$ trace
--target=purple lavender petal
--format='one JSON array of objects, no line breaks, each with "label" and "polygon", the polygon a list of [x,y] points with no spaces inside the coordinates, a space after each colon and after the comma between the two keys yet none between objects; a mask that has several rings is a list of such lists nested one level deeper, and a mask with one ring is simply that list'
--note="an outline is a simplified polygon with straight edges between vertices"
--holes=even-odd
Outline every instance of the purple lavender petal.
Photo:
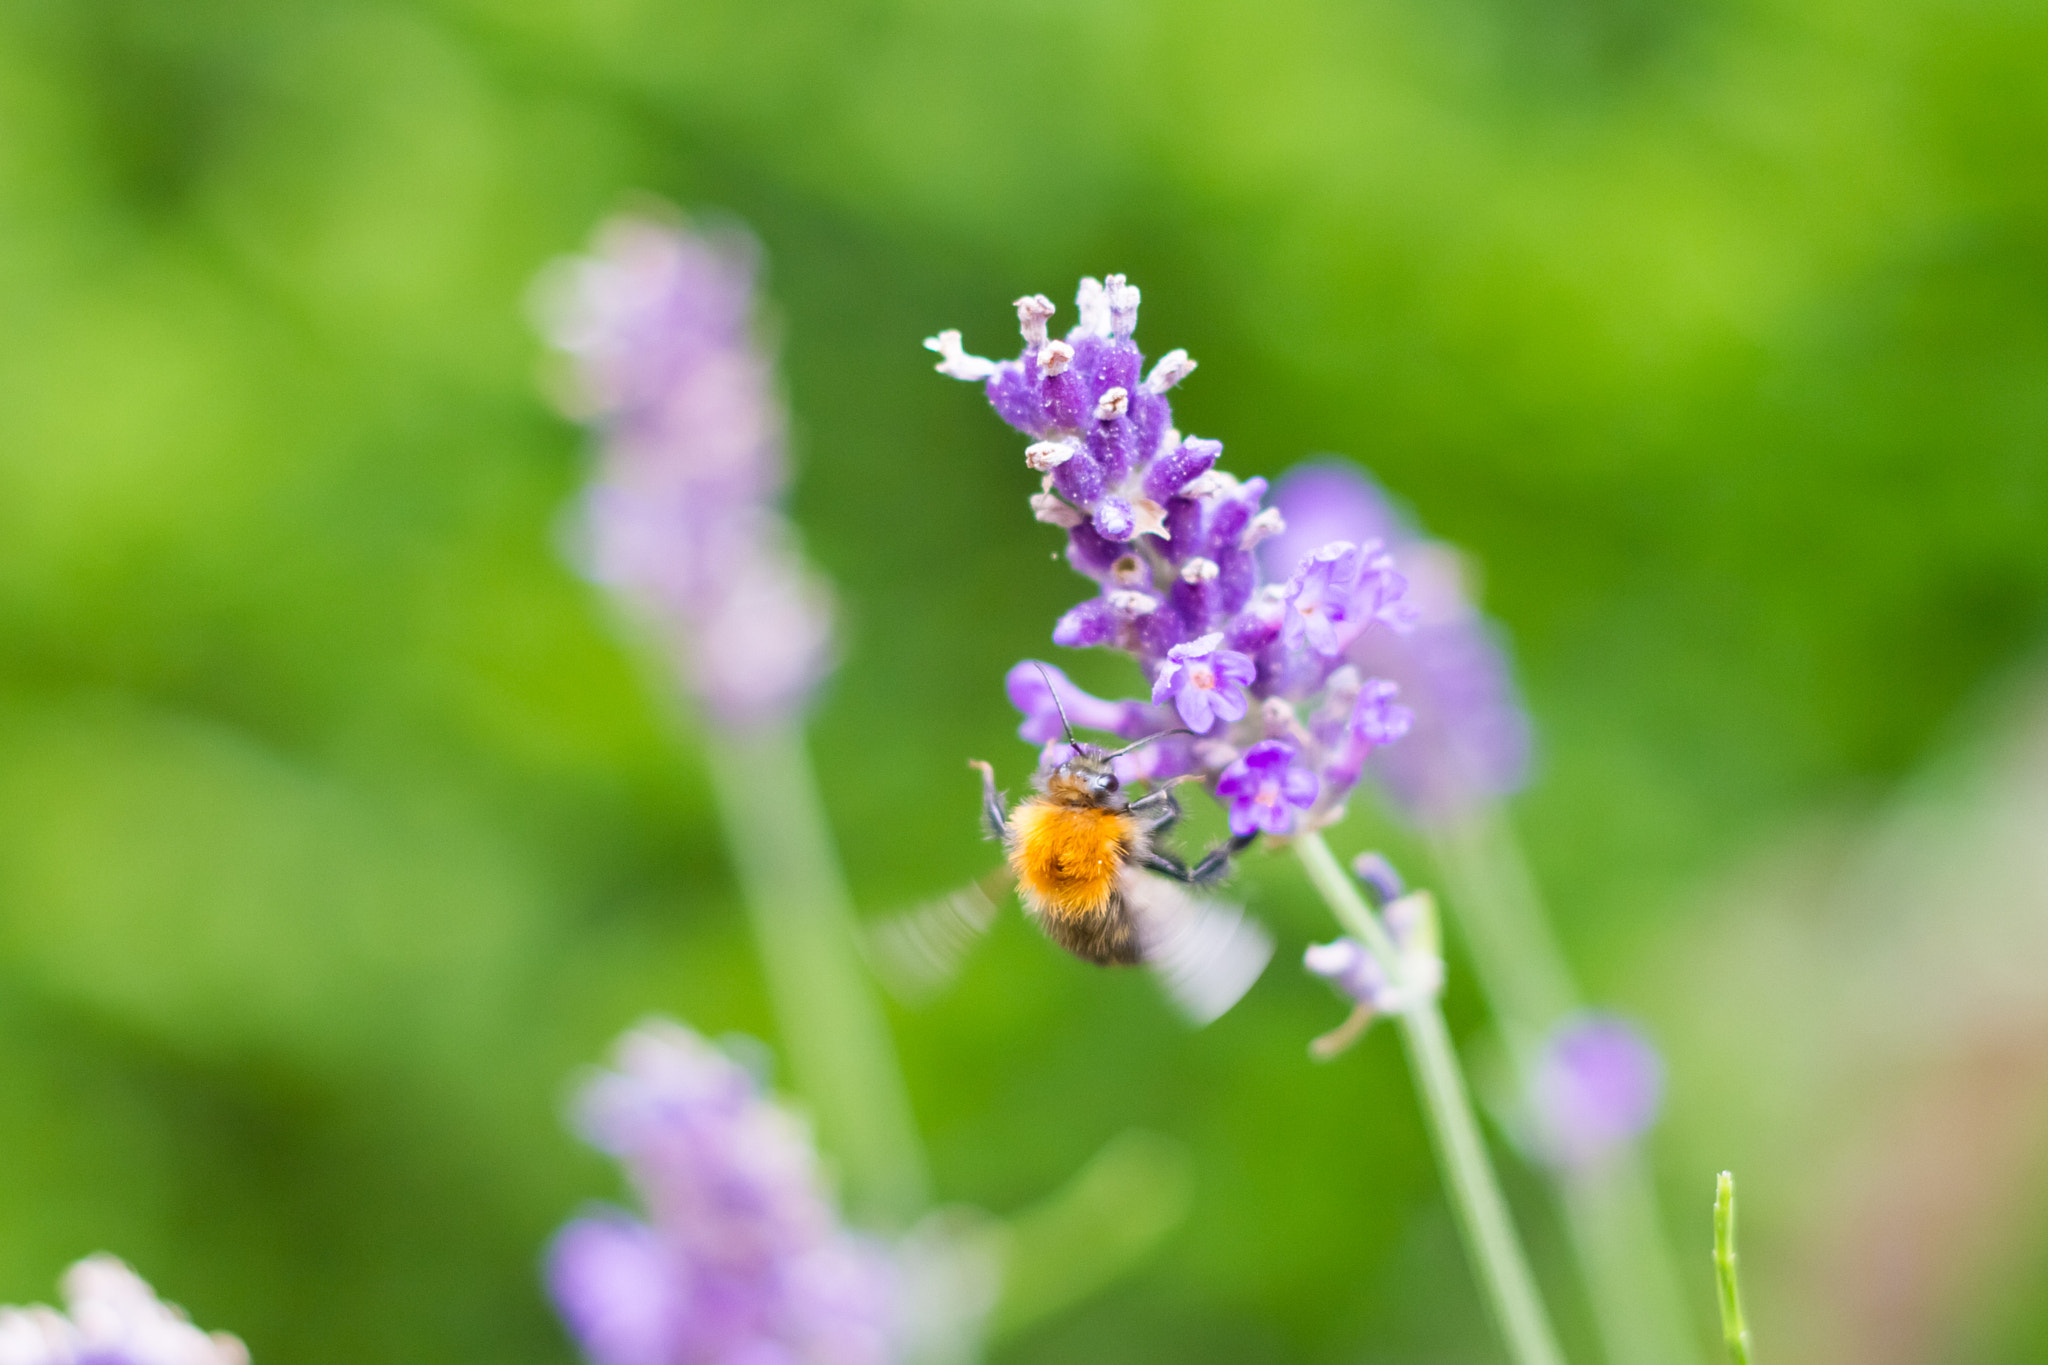
[{"label": "purple lavender petal", "polygon": [[1213,633],[1171,648],[1154,681],[1152,697],[1155,705],[1171,697],[1184,725],[1198,734],[1209,732],[1218,718],[1231,723],[1245,716],[1249,704],[1243,690],[1253,679],[1255,670],[1249,657],[1222,648],[1222,634]]},{"label": "purple lavender petal", "polygon": [[1232,833],[1239,836],[1259,832],[1278,836],[1292,831],[1298,811],[1312,806],[1319,785],[1314,775],[1295,767],[1296,749],[1286,741],[1266,740],[1252,746],[1236,761],[1224,769],[1215,790],[1226,801]]},{"label": "purple lavender petal", "polygon": [[1302,644],[1326,657],[1337,655],[1344,643],[1339,630],[1348,620],[1359,567],[1359,547],[1342,541],[1323,546],[1303,558],[1287,585],[1281,639],[1290,646]]},{"label": "purple lavender petal", "polygon": [[[1056,666],[1027,660],[1012,667],[1005,679],[1005,694],[1025,718],[1019,729],[1019,737],[1033,743],[1043,744],[1064,738],[1058,707],[1062,707],[1076,730],[1102,730],[1131,740],[1151,732],[1148,709],[1137,703],[1102,700],[1079,687]],[[1057,688],[1057,708],[1052,689]]]}]

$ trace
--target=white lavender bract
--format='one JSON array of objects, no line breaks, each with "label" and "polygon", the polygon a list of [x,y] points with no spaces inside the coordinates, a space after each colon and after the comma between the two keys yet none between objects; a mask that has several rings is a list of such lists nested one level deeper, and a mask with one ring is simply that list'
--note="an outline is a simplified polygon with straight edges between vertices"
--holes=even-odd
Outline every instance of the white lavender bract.
[{"label": "white lavender bract", "polygon": [[641,216],[621,216],[600,227],[589,255],[557,263],[542,279],[537,299],[547,339],[569,360],[571,411],[598,434],[598,470],[581,511],[584,570],[649,617],[695,692],[718,720],[743,726],[786,717],[798,711],[832,663],[830,595],[797,555],[794,533],[776,505],[787,481],[784,416],[775,392],[773,367],[752,336],[756,250],[744,237],[706,237]]},{"label": "white lavender bract", "polygon": [[573,1221],[558,1234],[550,1250],[548,1276],[553,1298],[587,1359],[597,1365],[885,1365],[899,1356],[899,1288],[896,1268],[885,1248],[845,1229],[823,1187],[814,1148],[800,1120],[765,1096],[747,1071],[679,1024],[652,1021],[624,1037],[614,1069],[590,1081],[579,1098],[578,1123],[587,1141],[621,1161],[649,1216],[644,1221],[620,1211],[600,1211]]},{"label": "white lavender bract", "polygon": [[[1216,467],[1223,446],[1175,431],[1166,393],[1195,367],[1184,351],[1172,351],[1148,372],[1133,338],[1140,293],[1121,276],[1081,281],[1078,324],[1059,341],[1048,334],[1054,307],[1043,295],[1018,300],[1023,355],[1001,363],[966,354],[952,330],[927,340],[944,374],[982,383],[999,416],[1031,439],[1024,462],[1044,479],[1030,503],[1036,519],[1066,530],[1068,563],[1099,585],[1099,592],[1061,617],[1051,638],[1062,647],[1115,647],[1136,657],[1152,688],[1149,701],[1104,701],[1081,692],[1047,666],[1073,723],[1134,739],[1181,726],[1195,733],[1160,741],[1120,761],[1125,778],[1157,780],[1193,772],[1208,777],[1238,836],[1314,829],[1334,818],[1371,752],[1403,734],[1408,719],[1391,686],[1347,662],[1345,652],[1362,637],[1406,629],[1405,582],[1378,541],[1339,536],[1301,551],[1280,581],[1265,581],[1256,548],[1285,527],[1279,511],[1261,508],[1265,480],[1238,481]],[[1021,736],[1053,746],[1061,733],[1052,693],[1034,660],[1008,674],[1008,695],[1025,715]]]},{"label": "white lavender bract", "polygon": [[119,1259],[102,1253],[73,1264],[62,1279],[66,1311],[43,1306],[0,1307],[0,1365],[248,1365],[249,1353],[239,1338],[224,1332],[207,1333],[193,1325],[182,1309],[159,1300],[149,1285]]},{"label": "white lavender bract", "polygon": [[1416,618],[1409,632],[1367,631],[1348,643],[1344,656],[1355,668],[1394,682],[1413,719],[1403,743],[1373,754],[1366,770],[1413,820],[1426,825],[1455,820],[1484,800],[1513,794],[1527,781],[1532,735],[1495,627],[1475,608],[1462,581],[1460,557],[1450,547],[1425,539],[1404,522],[1373,483],[1349,464],[1329,462],[1298,468],[1282,478],[1273,496],[1288,526],[1260,548],[1269,566],[1277,570],[1331,538],[1374,538],[1392,546],[1408,578]]}]

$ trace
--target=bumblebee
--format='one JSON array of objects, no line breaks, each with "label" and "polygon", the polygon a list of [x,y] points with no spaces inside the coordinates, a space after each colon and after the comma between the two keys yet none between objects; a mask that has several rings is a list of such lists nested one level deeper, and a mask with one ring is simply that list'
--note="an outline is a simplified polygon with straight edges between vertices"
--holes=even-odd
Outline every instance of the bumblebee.
[{"label": "bumblebee", "polygon": [[1007,812],[990,764],[976,760],[969,764],[983,775],[983,817],[991,835],[1001,841],[1024,908],[1050,939],[1078,957],[1099,965],[1136,965],[1158,946],[1148,940],[1146,907],[1158,898],[1146,884],[1145,871],[1196,887],[1211,885],[1226,873],[1231,859],[1257,836],[1240,836],[1210,852],[1192,867],[1155,846],[1155,839],[1181,816],[1169,782],[1134,800],[1127,799],[1113,770],[1114,760],[1179,730],[1164,731],[1112,752],[1079,742],[1067,726],[1070,756],[1035,780],[1036,793]]},{"label": "bumblebee", "polygon": [[995,923],[998,896],[1013,883],[1027,913],[1053,941],[1084,961],[1104,965],[1149,967],[1188,1022],[1204,1026],[1231,1008],[1260,976],[1272,953],[1271,936],[1239,907],[1193,894],[1224,876],[1232,857],[1250,844],[1253,836],[1239,837],[1189,866],[1155,844],[1181,815],[1169,783],[1131,800],[1113,771],[1114,760],[1160,738],[1157,734],[1113,752],[1080,742],[1066,724],[1070,756],[1034,779],[1035,793],[1007,811],[989,763],[971,762],[983,778],[983,818],[989,834],[1004,843],[1006,866],[943,897],[879,921],[865,933],[871,963],[892,992],[909,1004],[921,1003],[953,979],[966,955]]}]

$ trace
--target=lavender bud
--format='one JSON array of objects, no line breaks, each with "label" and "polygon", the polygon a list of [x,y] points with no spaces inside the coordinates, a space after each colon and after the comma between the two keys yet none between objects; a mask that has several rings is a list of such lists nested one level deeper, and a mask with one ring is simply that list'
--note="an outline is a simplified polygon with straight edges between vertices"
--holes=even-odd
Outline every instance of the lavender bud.
[{"label": "lavender bud", "polygon": [[1188,438],[1167,447],[1154,462],[1146,477],[1145,491],[1148,496],[1161,501],[1177,496],[1191,498],[1199,496],[1196,486],[1220,457],[1223,447],[1220,441]]},{"label": "lavender bud", "polygon": [[249,1353],[239,1338],[224,1332],[207,1333],[193,1325],[181,1308],[160,1301],[151,1287],[121,1260],[102,1253],[77,1262],[62,1277],[65,1312],[39,1305],[24,1308],[0,1307],[0,1361],[8,1365],[248,1365]]},{"label": "lavender bud", "polygon": [[1371,890],[1377,902],[1383,906],[1397,901],[1406,894],[1405,883],[1397,871],[1383,855],[1377,852],[1366,852],[1358,855],[1351,864],[1354,875]]},{"label": "lavender bud", "polygon": [[1561,1169],[1577,1171],[1591,1167],[1645,1133],[1656,1119],[1662,1097],[1663,1067],[1657,1052],[1636,1027],[1618,1015],[1589,1013],[1567,1022],[1552,1035],[1530,1080],[1529,1099],[1534,1143],[1545,1159]]},{"label": "lavender bud", "polygon": [[1055,624],[1051,637],[1054,643],[1067,648],[1083,648],[1113,644],[1119,636],[1124,622],[1108,601],[1098,596],[1080,603],[1062,615]]}]

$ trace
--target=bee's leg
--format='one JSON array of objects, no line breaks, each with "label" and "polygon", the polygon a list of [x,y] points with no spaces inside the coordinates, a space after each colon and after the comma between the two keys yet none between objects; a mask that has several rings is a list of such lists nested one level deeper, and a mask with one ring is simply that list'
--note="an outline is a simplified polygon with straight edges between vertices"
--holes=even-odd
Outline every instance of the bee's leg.
[{"label": "bee's leg", "polygon": [[969,766],[980,771],[983,781],[983,818],[989,837],[1000,840],[1007,834],[1005,810],[1002,798],[996,788],[992,766],[985,761],[970,761]]},{"label": "bee's leg", "polygon": [[1146,821],[1148,833],[1165,833],[1182,817],[1182,810],[1168,785],[1157,789],[1129,804],[1128,811]]},{"label": "bee's leg", "polygon": [[1178,881],[1197,886],[1206,885],[1220,879],[1227,870],[1231,859],[1254,841],[1256,834],[1233,837],[1229,842],[1211,851],[1192,868],[1173,855],[1154,850],[1148,852],[1143,861],[1147,868]]}]

